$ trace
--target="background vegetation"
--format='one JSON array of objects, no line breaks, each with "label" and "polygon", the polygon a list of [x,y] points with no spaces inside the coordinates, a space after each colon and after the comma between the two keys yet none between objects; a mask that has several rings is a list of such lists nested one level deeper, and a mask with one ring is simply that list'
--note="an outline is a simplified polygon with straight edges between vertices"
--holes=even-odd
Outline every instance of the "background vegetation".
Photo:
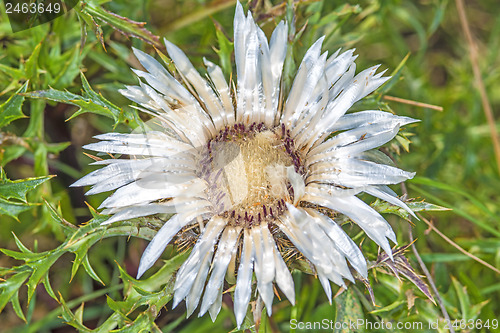
[{"label": "background vegetation", "polygon": [[[177,332],[231,331],[235,324],[228,298],[214,325],[208,316],[185,318],[184,307],[170,309],[171,276],[186,254],[163,256],[170,259],[141,281],[134,280],[141,254],[154,230],[127,222],[108,229],[98,226],[105,218],[95,211],[107,194],[85,197],[82,188],[69,188],[70,184],[93,169],[81,146],[92,141],[91,136],[110,131],[128,132],[147,117],[137,114],[116,91],[124,85],[137,83],[129,68],[139,66],[130,51],[132,45],[158,57],[153,46],[166,53],[157,36],[166,37],[187,52],[194,64],[202,70],[202,57],[221,63],[228,78],[232,70],[230,61],[234,0],[164,0],[156,1],[122,0],[110,2],[96,0],[78,2],[73,10],[51,22],[13,34],[2,4],[0,8],[0,221],[0,267],[0,321],[4,332],[65,332],[74,330],[104,332],[114,329],[124,332],[152,331]],[[300,60],[309,45],[321,35],[327,35],[323,50],[357,48],[359,70],[379,63],[396,77],[356,108],[376,107],[423,120],[383,148],[404,169],[417,172],[417,177],[407,183],[408,196],[451,209],[424,213],[423,218],[412,225],[398,217],[388,214],[401,246],[411,242],[407,229],[412,228],[416,246],[441,296],[434,299],[445,307],[450,319],[482,322],[473,329],[455,327],[455,331],[500,332],[491,325],[500,315],[500,266],[500,166],[496,161],[491,126],[499,133],[500,121],[488,123],[485,112],[490,104],[499,120],[500,92],[500,5],[497,0],[468,1],[464,11],[457,11],[456,2],[445,0],[371,0],[359,1],[315,0],[299,1],[255,0],[243,5],[251,6],[255,17],[268,35],[280,19],[287,18],[294,26],[285,79],[287,87]],[[286,301],[276,301],[272,319],[263,316],[260,331],[289,331],[290,318],[304,322],[324,319],[417,322],[439,322],[439,331],[445,332],[445,313],[408,280],[399,281],[387,268],[376,264],[370,275],[377,305],[372,304],[363,283],[352,285],[330,305],[315,277],[299,272],[294,273],[298,301],[293,307]],[[378,250],[368,240],[361,245],[375,265]],[[465,36],[459,13],[465,13],[472,32],[472,39]],[[417,273],[424,273],[412,251],[406,254]],[[255,331],[250,315],[244,326]],[[148,22],[145,26],[130,20]],[[347,231],[354,236],[356,228]],[[373,203],[380,210],[388,209]]]}]

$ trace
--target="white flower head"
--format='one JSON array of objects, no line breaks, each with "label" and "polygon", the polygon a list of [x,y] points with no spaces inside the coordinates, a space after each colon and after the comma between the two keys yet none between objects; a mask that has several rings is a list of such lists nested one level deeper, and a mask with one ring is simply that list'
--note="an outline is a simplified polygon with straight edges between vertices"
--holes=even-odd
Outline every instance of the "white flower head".
[{"label": "white flower head", "polygon": [[133,70],[142,80],[139,86],[129,86],[120,92],[137,104],[137,108],[153,116],[156,129],[132,134],[111,133],[95,136],[101,141],[84,146],[88,150],[129,155],[129,159],[108,159],[94,163],[106,166],[77,181],[74,186],[93,185],[88,194],[115,191],[101,205],[104,213],[113,215],[105,224],[159,214],[171,214],[145,250],[140,263],[138,278],[156,262],[168,244],[188,230],[197,237],[189,257],[178,271],[174,288],[174,307],[185,299],[189,316],[200,305],[200,316],[209,311],[213,320],[220,312],[225,274],[235,275],[234,310],[238,327],[242,324],[254,289],[259,294],[271,316],[275,284],[293,305],[295,297],[293,280],[282,251],[290,247],[310,262],[331,302],[330,281],[345,287],[344,278],[353,282],[353,270],[366,279],[368,266],[360,249],[332,217],[342,213],[354,222],[392,258],[390,242],[396,243],[396,237],[387,220],[356,196],[365,192],[413,213],[388,186],[412,178],[413,174],[385,164],[375,149],[393,139],[401,127],[417,120],[375,110],[345,114],[354,103],[374,91],[388,79],[375,66],[356,74],[353,50],[333,54],[321,53],[322,37],[309,48],[298,70],[287,98],[283,96],[281,85],[288,35],[287,25],[282,21],[275,29],[269,42],[250,14],[245,17],[242,6],[238,3],[234,20],[234,44],[237,75],[236,91],[232,92],[219,66],[205,60],[209,80],[202,77],[178,47],[165,40],[166,48],[184,84],[180,82],[152,57],[134,48],[134,53],[146,71]]}]

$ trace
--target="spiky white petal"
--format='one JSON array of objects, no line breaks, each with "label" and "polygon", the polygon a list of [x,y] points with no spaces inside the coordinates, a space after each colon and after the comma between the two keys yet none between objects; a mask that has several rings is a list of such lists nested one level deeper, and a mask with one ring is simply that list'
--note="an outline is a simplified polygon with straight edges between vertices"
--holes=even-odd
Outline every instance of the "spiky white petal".
[{"label": "spiky white petal", "polygon": [[217,316],[221,309],[222,303],[223,292],[223,288],[222,286],[220,287],[215,300],[214,303],[210,306],[208,310],[211,318],[214,323],[215,321]]},{"label": "spiky white petal", "polygon": [[197,273],[195,280],[186,298],[187,318],[193,313],[199,302],[201,298],[202,291],[205,284],[211,263],[213,255],[213,251],[209,251],[205,256],[196,269]]},{"label": "spiky white petal", "polygon": [[321,192],[316,188],[307,187],[304,199],[308,201],[328,208],[339,212],[347,216],[360,226],[371,239],[374,240],[392,259],[392,253],[391,248],[387,239],[388,238],[396,244],[397,243],[395,235],[391,227],[385,219],[377,212],[358,198],[354,196],[348,197],[338,197],[330,196]]},{"label": "spiky white petal", "polygon": [[241,231],[241,227],[226,227],[221,236],[215,257],[212,264],[212,272],[207,284],[200,310],[200,315],[201,317],[216,300],[219,293],[219,289],[222,288],[223,279],[232,256],[237,247],[235,246]]},{"label": "spiky white petal", "polygon": [[243,246],[235,289],[234,300],[234,310],[238,328],[240,327],[245,317],[250,299],[252,288],[252,275],[255,252],[252,240],[252,235],[249,229],[245,229],[243,235]]},{"label": "spiky white petal", "polygon": [[124,207],[176,196],[184,196],[188,194],[196,194],[202,196],[207,183],[193,176],[189,177],[174,177],[167,174],[161,174],[157,176],[149,178],[140,182],[131,183],[116,190],[114,194],[109,197],[103,202],[99,208],[112,207]]},{"label": "spiky white petal", "polygon": [[[180,301],[184,299],[188,294],[197,275],[198,265],[201,260],[208,254],[213,254],[215,242],[225,226],[225,219],[218,217],[214,217],[206,224],[205,231],[194,247],[189,257],[180,268],[177,274],[177,278],[174,287],[175,292],[174,297],[173,307],[176,307]],[[201,293],[196,296],[201,297]]]},{"label": "spiky white petal", "polygon": [[191,221],[186,219],[182,216],[177,214],[170,218],[160,229],[144,251],[140,261],[137,276],[138,279],[143,275],[145,271],[149,269],[156,261],[159,258],[170,241],[180,229]]},{"label": "spiky white petal", "polygon": [[320,37],[309,49],[306,53],[294,80],[289,96],[286,102],[282,118],[283,122],[288,125],[294,125],[303,111],[316,85],[323,73],[326,61],[327,54],[320,55],[324,37]]},{"label": "spiky white petal", "polygon": [[321,227],[334,243],[337,250],[343,253],[345,256],[360,275],[365,278],[367,277],[367,263],[360,249],[336,222],[328,217],[311,209],[307,212],[317,218],[317,224]]},{"label": "spiky white petal", "polygon": [[114,215],[101,224],[103,225],[111,224],[115,222],[127,220],[135,218],[157,214],[170,214],[190,211],[190,214],[198,216],[211,211],[211,204],[205,200],[194,200],[189,204],[179,204],[172,200],[168,202],[158,204],[154,203],[140,204],[127,207],[122,207],[104,212],[108,214],[112,213]]},{"label": "spiky white petal", "polygon": [[[262,224],[265,228],[257,227],[251,229],[253,243],[255,254],[255,274],[257,278],[257,286],[260,294],[263,300],[269,315],[272,310],[272,301],[274,296],[272,284],[275,274],[274,260],[272,260],[273,254],[268,244],[268,237],[267,233],[264,228],[268,229],[267,226]],[[262,234],[266,232],[266,237]]]},{"label": "spiky white petal", "polygon": [[280,253],[275,244],[274,245],[274,258],[276,269],[276,282],[281,291],[282,291],[293,306],[295,303],[295,294],[293,278]]},{"label": "spiky white petal", "polygon": [[220,101],[222,108],[220,111],[225,126],[230,126],[234,125],[235,121],[233,104],[232,104],[229,87],[225,79],[221,68],[220,67],[205,59],[204,58],[204,62],[207,67],[208,73],[216,89],[216,92]]}]

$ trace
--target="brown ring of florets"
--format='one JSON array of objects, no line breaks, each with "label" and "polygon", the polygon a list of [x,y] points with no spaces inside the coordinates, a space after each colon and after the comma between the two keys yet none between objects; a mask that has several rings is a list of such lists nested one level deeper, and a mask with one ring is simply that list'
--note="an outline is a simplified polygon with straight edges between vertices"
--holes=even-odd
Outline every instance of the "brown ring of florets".
[{"label": "brown ring of florets", "polygon": [[249,126],[240,123],[223,129],[202,148],[198,176],[207,181],[208,185],[206,192],[207,196],[214,206],[215,213],[227,219],[229,225],[249,228],[264,222],[268,223],[273,221],[286,210],[286,202],[293,202],[294,194],[293,188],[287,178],[287,167],[293,166],[294,172],[304,175],[304,170],[300,154],[295,148],[290,132],[283,124],[270,130],[262,123],[254,123]]}]

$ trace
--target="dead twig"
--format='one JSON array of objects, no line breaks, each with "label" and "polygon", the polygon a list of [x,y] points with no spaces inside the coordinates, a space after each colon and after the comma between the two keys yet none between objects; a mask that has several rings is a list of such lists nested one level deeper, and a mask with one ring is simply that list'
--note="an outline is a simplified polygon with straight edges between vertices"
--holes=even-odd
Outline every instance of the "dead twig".
[{"label": "dead twig", "polygon": [[427,108],[438,111],[442,112],[443,111],[443,107],[425,103],[415,101],[401,98],[387,95],[384,95],[383,99],[387,100],[392,101],[399,103],[411,105],[418,107]]},{"label": "dead twig", "polygon": [[467,251],[460,246],[445,235],[438,229],[434,226],[434,224],[429,221],[422,216],[422,215],[417,213],[417,214],[429,227],[431,229],[434,231],[447,242],[458,250],[465,255],[483,265],[492,270],[498,274],[500,274],[500,270],[488,263]]},{"label": "dead twig", "polygon": [[468,46],[470,61],[472,66],[475,83],[480,94],[484,112],[488,123],[493,145],[498,171],[500,174],[500,144],[497,132],[496,133],[495,121],[491,106],[489,102],[479,66],[479,58],[476,44],[473,38],[469,25],[465,11],[464,0],[455,0],[456,5],[461,25],[465,35]]}]

